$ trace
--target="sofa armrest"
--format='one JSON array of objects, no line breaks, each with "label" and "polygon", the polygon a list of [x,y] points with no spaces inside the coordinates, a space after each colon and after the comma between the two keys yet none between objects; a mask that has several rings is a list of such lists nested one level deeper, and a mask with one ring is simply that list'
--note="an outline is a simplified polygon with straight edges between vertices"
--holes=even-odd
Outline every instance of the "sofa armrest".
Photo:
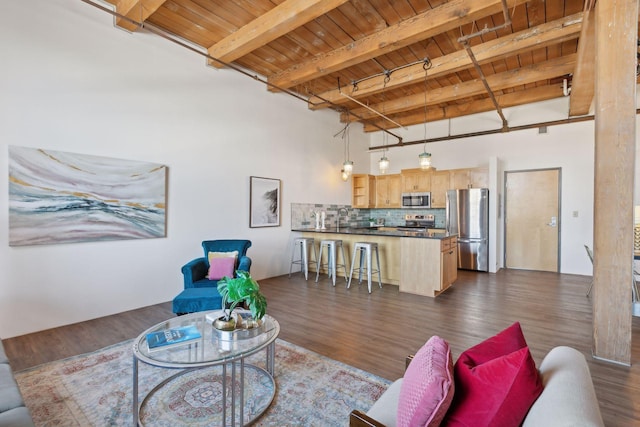
[{"label": "sofa armrest", "polygon": [[380,423],[362,412],[357,410],[353,410],[350,414],[349,419],[349,427],[385,427],[385,425]]},{"label": "sofa armrest", "polygon": [[523,423],[522,427],[533,427],[537,426],[554,427],[579,426],[584,427],[604,427],[589,369],[584,356],[578,350],[564,346],[560,346],[553,349],[546,355],[540,366],[540,370],[544,388],[542,393],[532,406]]},{"label": "sofa armrest", "polygon": [[249,272],[251,267],[252,261],[248,256],[240,256],[239,259],[237,270],[239,270]]},{"label": "sofa armrest", "polygon": [[208,272],[208,265],[204,257],[193,260],[183,266],[181,270],[183,274],[184,280],[184,287],[185,289],[194,287],[193,283],[206,277]]}]

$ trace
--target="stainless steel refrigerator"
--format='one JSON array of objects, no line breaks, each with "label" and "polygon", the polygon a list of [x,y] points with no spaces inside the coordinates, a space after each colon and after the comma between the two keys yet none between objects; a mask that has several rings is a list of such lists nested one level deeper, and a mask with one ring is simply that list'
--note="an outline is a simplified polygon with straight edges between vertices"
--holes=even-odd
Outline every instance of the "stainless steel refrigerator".
[{"label": "stainless steel refrigerator", "polygon": [[448,232],[458,234],[458,268],[463,269],[482,271],[488,271],[488,257],[489,219],[488,204],[489,190],[485,188],[451,190],[447,191],[446,208],[446,228]]}]

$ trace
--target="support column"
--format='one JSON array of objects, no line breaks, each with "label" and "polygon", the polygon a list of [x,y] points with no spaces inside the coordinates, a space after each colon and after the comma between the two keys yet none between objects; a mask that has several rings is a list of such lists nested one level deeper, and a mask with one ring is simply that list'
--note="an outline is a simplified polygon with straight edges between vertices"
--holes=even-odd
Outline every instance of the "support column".
[{"label": "support column", "polygon": [[632,304],[631,293],[633,266],[633,207],[635,163],[636,85],[637,26],[638,8],[637,0],[609,0],[596,2],[595,142],[594,247],[593,332],[593,357],[627,365],[631,364],[631,346]]}]

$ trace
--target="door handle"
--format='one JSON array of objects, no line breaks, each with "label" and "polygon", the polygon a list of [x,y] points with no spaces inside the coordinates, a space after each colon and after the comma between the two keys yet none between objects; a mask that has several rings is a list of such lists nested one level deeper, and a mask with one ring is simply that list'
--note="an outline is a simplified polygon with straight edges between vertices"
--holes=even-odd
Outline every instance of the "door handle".
[{"label": "door handle", "polygon": [[546,224],[549,226],[554,227],[558,226],[557,225],[557,218],[558,217],[555,216],[551,217],[551,222]]}]

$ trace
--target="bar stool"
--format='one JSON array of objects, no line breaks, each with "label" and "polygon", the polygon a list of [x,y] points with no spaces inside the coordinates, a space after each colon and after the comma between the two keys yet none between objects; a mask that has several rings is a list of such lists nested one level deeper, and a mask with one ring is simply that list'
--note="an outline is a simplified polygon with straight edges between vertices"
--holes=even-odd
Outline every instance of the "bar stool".
[{"label": "bar stool", "polygon": [[[333,286],[335,286],[337,268],[342,268],[344,272],[345,281],[347,281],[347,272],[346,259],[342,240],[322,240],[320,244],[318,264],[316,278],[316,282],[318,282],[320,271],[323,266],[327,266],[328,274],[333,280]],[[325,247],[327,250],[327,256],[328,260],[326,264],[322,264],[323,250]],[[343,264],[337,264],[338,247],[340,249],[343,260]]]},{"label": "bar stool", "polygon": [[[371,291],[372,273],[378,273],[378,279],[380,288],[382,288],[380,266],[378,247],[378,243],[368,242],[356,242],[354,246],[351,267],[347,288],[350,288],[352,278],[354,271],[358,271],[359,283],[362,283],[363,267],[364,261],[366,256],[366,266],[369,294]],[[372,252],[375,251],[377,265],[377,269],[372,270]],[[360,267],[355,269],[354,269],[356,258],[356,256],[359,252],[360,256]]]},{"label": "bar stool", "polygon": [[[292,269],[294,264],[300,264],[300,272],[304,272],[305,280],[308,280],[308,270],[310,264],[318,265],[318,256],[313,238],[295,238],[293,243],[289,275],[289,279],[291,277]],[[309,244],[311,246],[314,259],[312,262],[310,259]],[[300,259],[294,259],[294,258],[299,245]]]}]

